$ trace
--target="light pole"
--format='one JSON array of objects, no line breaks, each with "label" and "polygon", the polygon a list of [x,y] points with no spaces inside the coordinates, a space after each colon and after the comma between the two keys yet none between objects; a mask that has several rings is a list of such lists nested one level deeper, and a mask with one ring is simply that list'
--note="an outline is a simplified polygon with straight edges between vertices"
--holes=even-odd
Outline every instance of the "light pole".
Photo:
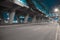
[{"label": "light pole", "polygon": [[58,15],[59,20],[58,18],[58,22],[60,25],[60,11],[59,7],[54,9],[54,13],[55,13],[57,17]]}]

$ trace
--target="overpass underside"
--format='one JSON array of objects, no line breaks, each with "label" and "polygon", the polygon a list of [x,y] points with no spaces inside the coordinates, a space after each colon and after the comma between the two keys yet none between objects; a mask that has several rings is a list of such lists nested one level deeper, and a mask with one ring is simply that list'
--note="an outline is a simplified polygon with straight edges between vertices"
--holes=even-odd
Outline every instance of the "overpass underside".
[{"label": "overpass underside", "polygon": [[[18,22],[18,23],[41,23],[42,21],[48,21],[49,19],[48,17],[46,17],[46,15],[44,13],[36,9],[31,3],[29,6],[24,5],[17,1],[17,0],[13,0],[13,1],[12,0],[2,0],[2,1],[0,1],[0,24],[6,24],[6,22],[5,21],[7,21],[8,24],[13,24],[14,18],[16,18],[17,21],[16,22]],[[7,15],[9,15],[8,18],[6,20],[3,15],[6,11]],[[22,17],[23,18],[23,21],[21,19],[20,16],[24,16]],[[28,21],[28,19],[31,21]],[[32,10],[33,9],[33,10]],[[29,18],[30,18],[30,19]]]}]

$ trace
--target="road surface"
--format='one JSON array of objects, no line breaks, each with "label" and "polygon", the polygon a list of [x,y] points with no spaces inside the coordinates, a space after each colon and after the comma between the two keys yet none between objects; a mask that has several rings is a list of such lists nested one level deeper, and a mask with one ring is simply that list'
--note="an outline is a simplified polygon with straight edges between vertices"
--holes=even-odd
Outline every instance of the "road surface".
[{"label": "road surface", "polygon": [[56,24],[51,24],[41,25],[35,24],[37,25],[33,25],[29,24],[31,25],[21,25],[23,26],[19,25],[10,25],[6,26],[8,25],[2,26],[0,26],[0,40],[57,40],[58,34],[57,36],[58,32],[58,25]]}]

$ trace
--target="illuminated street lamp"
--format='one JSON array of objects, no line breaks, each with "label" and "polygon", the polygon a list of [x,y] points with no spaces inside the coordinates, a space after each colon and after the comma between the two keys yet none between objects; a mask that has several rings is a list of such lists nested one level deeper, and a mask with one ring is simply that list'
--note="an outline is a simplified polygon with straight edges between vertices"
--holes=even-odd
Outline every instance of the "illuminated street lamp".
[{"label": "illuminated street lamp", "polygon": [[60,9],[56,8],[55,7],[54,12],[59,12],[59,10]]},{"label": "illuminated street lamp", "polygon": [[59,10],[60,12],[59,8],[55,8],[54,11],[54,12],[56,15],[57,17],[59,14]]},{"label": "illuminated street lamp", "polygon": [[58,22],[60,25],[60,5],[59,7],[54,9],[54,12],[58,18]]}]

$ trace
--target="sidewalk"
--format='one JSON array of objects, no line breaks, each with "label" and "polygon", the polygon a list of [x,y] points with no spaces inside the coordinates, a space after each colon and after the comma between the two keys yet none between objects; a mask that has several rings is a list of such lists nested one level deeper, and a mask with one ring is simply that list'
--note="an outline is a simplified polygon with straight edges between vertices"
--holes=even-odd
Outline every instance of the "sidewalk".
[{"label": "sidewalk", "polygon": [[11,26],[15,27],[20,26],[18,27],[29,26],[34,25],[32,26],[37,25],[48,25],[50,23],[28,23],[24,24],[4,24],[0,25],[0,27],[13,27]]},{"label": "sidewalk", "polygon": [[19,27],[24,26],[35,25],[48,25],[52,24],[57,25],[59,23],[52,23],[46,22],[42,22],[40,23],[31,23],[19,24],[4,24],[0,25],[0,27],[9,27],[7,26],[11,27],[12,26],[14,27],[21,26]]},{"label": "sidewalk", "polygon": [[23,26],[27,26],[31,24],[3,24],[1,25],[0,26],[1,27],[14,27],[21,26],[19,27]]}]

